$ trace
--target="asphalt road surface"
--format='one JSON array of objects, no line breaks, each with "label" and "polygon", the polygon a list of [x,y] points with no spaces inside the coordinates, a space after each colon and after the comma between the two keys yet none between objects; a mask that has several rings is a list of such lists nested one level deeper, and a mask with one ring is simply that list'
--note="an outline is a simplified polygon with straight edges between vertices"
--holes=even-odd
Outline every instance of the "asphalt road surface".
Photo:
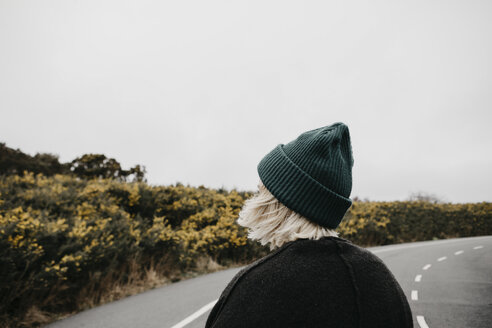
[{"label": "asphalt road surface", "polygon": [[[486,236],[383,246],[369,249],[386,263],[401,285],[409,301],[413,312],[414,328],[458,328],[491,327],[492,317],[492,236]],[[155,327],[164,328],[193,328],[204,327],[208,313],[226,285],[240,269],[230,269],[173,284],[133,296],[86,311],[49,325],[50,328],[94,327],[99,328]]]}]

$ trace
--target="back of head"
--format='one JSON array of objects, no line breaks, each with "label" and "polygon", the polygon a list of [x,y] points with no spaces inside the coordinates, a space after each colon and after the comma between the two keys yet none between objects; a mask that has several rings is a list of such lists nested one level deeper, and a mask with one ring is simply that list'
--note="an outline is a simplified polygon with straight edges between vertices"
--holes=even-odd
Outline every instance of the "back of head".
[{"label": "back of head", "polygon": [[249,238],[258,240],[263,244],[270,243],[271,248],[278,247],[289,241],[302,238],[317,239],[327,236],[337,236],[335,229],[352,203],[349,198],[352,186],[352,173],[353,162],[352,151],[348,127],[342,123],[334,124],[302,133],[299,137],[285,145],[279,144],[261,160],[257,167],[260,179],[259,192],[252,198],[247,200],[239,216],[238,223],[250,229]]}]

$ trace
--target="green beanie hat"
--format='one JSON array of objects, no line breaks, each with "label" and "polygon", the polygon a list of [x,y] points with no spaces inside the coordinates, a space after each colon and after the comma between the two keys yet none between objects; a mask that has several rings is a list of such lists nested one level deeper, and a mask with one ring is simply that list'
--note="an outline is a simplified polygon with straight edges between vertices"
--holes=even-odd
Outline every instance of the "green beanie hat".
[{"label": "green beanie hat", "polygon": [[322,226],[333,229],[337,227],[348,209],[352,203],[350,196],[352,185],[352,173],[353,161],[349,130],[345,124],[339,122],[331,125],[302,133],[298,138],[285,145],[280,144],[265,156],[258,165],[257,169],[261,180],[264,185],[282,204],[312,221]]}]

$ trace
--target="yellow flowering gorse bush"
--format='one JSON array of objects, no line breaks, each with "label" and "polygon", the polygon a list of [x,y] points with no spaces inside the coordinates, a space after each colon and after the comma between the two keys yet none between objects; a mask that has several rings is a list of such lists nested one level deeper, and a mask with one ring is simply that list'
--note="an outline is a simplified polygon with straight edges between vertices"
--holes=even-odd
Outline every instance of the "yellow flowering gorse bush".
[{"label": "yellow flowering gorse bush", "polygon": [[[190,187],[179,184],[172,186],[150,186],[142,182],[129,183],[108,179],[86,180],[66,175],[43,176],[25,172],[21,175],[0,176],[0,295],[0,319],[13,315],[21,316],[30,307],[48,299],[52,302],[43,305],[41,310],[51,312],[70,311],[78,307],[72,301],[90,280],[119,270],[131,259],[139,259],[142,267],[163,260],[182,271],[192,269],[200,257],[209,257],[221,264],[249,261],[266,253],[266,249],[250,242],[244,229],[235,223],[245,199],[251,197],[251,193]],[[338,228],[340,236],[362,245],[378,245],[429,239],[492,234],[492,203],[462,204],[435,204],[427,202],[355,202]]]},{"label": "yellow flowering gorse bush", "polygon": [[[152,187],[142,182],[129,183],[108,179],[85,180],[71,176],[57,175],[50,177],[25,172],[23,176],[0,176],[0,292],[3,296],[0,305],[0,318],[7,313],[25,311],[33,301],[60,294],[60,299],[78,293],[92,276],[102,276],[133,258],[141,258],[143,267],[150,261],[157,262],[164,257],[183,270],[191,269],[198,257],[207,256],[220,262],[251,258],[251,245],[247,245],[246,232],[234,223],[243,201],[250,194],[189,187],[181,185]],[[53,308],[45,308],[44,311],[56,311],[59,304],[54,302]],[[69,309],[77,307],[64,302],[63,306]]]}]

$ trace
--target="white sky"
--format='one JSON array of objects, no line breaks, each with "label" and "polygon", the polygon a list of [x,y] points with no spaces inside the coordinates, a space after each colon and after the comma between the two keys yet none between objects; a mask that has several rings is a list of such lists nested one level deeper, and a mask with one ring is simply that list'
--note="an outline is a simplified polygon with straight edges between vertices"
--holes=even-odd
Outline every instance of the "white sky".
[{"label": "white sky", "polygon": [[492,1],[463,0],[279,1],[257,0],[103,1],[40,1],[0,0],[0,141],[31,154],[46,152],[57,153],[62,161],[69,161],[85,153],[103,153],[120,161],[125,168],[138,164],[146,165],[150,184],[170,184],[178,181],[186,184],[254,190],[258,181],[256,166],[260,159],[279,143],[288,143],[302,132],[341,121],[350,127],[355,164],[352,196],[377,200],[405,199],[413,192],[433,193],[448,202],[492,201]]}]

